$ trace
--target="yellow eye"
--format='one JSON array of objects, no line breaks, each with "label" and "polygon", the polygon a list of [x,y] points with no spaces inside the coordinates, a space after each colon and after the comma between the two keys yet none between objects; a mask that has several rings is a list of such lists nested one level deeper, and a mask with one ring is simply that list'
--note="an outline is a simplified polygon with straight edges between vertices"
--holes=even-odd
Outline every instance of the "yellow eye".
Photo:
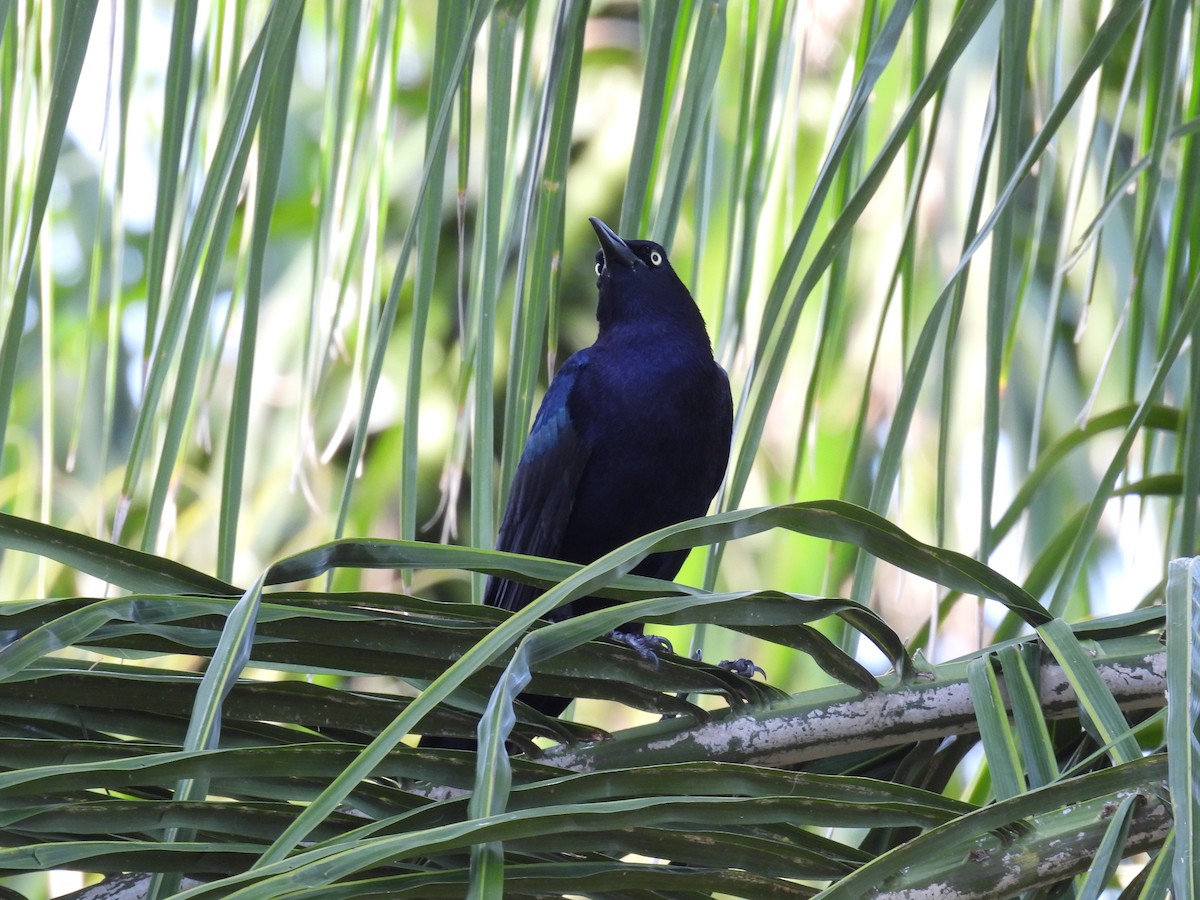
[{"label": "yellow eye", "polygon": [[601,263],[597,262],[595,265],[595,271],[597,276],[601,275],[602,269]]},{"label": "yellow eye", "polygon": [[663,258],[662,254],[657,251],[651,251],[650,258],[651,263],[656,266],[661,265]]}]

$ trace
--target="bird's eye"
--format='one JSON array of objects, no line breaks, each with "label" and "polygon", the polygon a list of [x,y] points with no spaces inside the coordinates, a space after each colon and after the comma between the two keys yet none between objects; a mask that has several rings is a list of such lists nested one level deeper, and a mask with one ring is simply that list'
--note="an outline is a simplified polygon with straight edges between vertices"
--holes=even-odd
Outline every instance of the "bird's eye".
[{"label": "bird's eye", "polygon": [[663,258],[662,254],[657,251],[651,251],[650,258],[651,263],[656,266],[662,265]]},{"label": "bird's eye", "polygon": [[601,262],[595,262],[595,269],[597,276],[601,275],[602,267]]}]

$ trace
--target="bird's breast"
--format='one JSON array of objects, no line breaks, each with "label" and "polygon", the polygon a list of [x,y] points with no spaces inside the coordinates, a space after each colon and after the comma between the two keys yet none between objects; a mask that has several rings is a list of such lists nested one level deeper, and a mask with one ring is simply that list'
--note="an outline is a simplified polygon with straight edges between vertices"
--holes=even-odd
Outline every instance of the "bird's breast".
[{"label": "bird's breast", "polygon": [[627,525],[616,544],[672,522],[704,514],[723,476],[728,458],[732,412],[728,381],[709,354],[664,353],[653,356],[627,356],[613,360],[593,358],[571,395],[571,416],[589,448],[588,469],[581,480],[577,512],[597,522],[619,520]]},{"label": "bird's breast", "polygon": [[644,438],[680,438],[707,430],[713,419],[720,419],[729,405],[729,387],[723,372],[712,359],[696,354],[673,353],[649,348],[644,352],[610,365],[603,358],[588,366],[572,398],[572,418],[585,424],[585,434],[593,441],[618,434],[628,439],[648,429],[658,433]]}]

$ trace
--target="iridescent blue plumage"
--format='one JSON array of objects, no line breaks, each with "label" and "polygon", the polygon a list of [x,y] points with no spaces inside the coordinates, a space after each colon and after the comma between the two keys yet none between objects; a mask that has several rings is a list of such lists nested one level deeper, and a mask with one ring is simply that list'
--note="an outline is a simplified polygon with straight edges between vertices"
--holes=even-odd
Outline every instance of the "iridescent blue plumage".
[{"label": "iridescent blue plumage", "polygon": [[[624,241],[598,219],[591,219],[602,249],[596,254],[599,332],[595,344],[571,356],[557,373],[544,397],[516,471],[496,543],[497,549],[587,563],[625,543],[657,529],[705,513],[722,480],[728,459],[732,422],[732,402],[727,373],[715,362],[702,315],[659,244],[647,241]],[[488,582],[484,602],[513,611],[527,605],[540,590],[496,577]],[[671,579],[680,569],[687,551],[651,555],[635,568],[636,573]],[[555,612],[558,619],[608,605],[598,598],[585,598]],[[623,631],[641,634],[640,624],[630,624]]]},{"label": "iridescent blue plumage", "polygon": [[[655,242],[623,240],[597,218],[590,219],[602,249],[596,254],[599,329],[595,344],[572,355],[555,375],[544,397],[516,469],[496,541],[499,550],[587,563],[634,539],[668,525],[704,514],[721,483],[728,459],[732,425],[732,399],[727,375],[715,361],[703,319],[689,292],[670,265],[665,250]],[[501,578],[490,578],[485,589],[484,603],[508,610],[522,609],[541,593],[540,589]],[[687,550],[649,555],[633,572],[672,580],[679,571]],[[652,659],[664,642],[642,634],[641,623],[629,623],[614,635]],[[559,716],[571,699],[523,693],[521,700],[548,715]],[[607,606],[612,602],[587,596],[555,611],[556,620]],[[473,748],[476,742],[469,738],[425,736],[421,747]],[[744,660],[729,665],[747,675],[756,668]]]}]

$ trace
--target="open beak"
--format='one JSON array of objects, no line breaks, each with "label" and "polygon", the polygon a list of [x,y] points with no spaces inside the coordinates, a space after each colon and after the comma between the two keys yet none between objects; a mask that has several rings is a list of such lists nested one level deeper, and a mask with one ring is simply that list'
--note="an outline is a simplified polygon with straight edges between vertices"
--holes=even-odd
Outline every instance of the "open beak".
[{"label": "open beak", "polygon": [[603,252],[606,266],[620,264],[628,268],[633,268],[638,259],[624,240],[600,219],[595,217],[588,218],[597,235],[599,243]]}]

